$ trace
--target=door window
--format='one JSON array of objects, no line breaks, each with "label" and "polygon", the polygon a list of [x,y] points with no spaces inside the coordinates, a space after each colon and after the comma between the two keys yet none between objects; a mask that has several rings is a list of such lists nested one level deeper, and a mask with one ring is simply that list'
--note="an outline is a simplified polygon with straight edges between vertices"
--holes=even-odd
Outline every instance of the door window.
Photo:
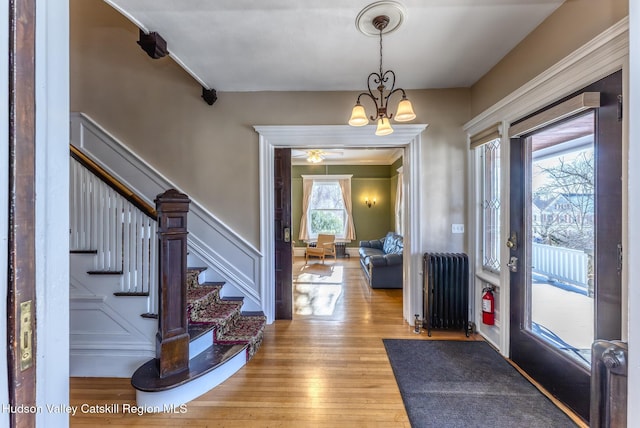
[{"label": "door window", "polygon": [[532,135],[526,139],[527,155],[530,159],[530,179],[527,186],[528,233],[532,238],[526,241],[531,260],[527,274],[529,304],[527,321],[529,330],[552,346],[586,366],[590,364],[590,350],[594,337],[593,260],[594,250],[594,188],[595,182],[594,159],[594,113],[592,112],[551,127]]}]

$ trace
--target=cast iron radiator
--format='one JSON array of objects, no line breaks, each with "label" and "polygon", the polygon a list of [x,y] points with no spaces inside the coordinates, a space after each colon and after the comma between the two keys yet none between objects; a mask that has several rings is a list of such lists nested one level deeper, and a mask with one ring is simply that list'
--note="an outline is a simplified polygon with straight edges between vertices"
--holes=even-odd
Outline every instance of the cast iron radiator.
[{"label": "cast iron radiator", "polygon": [[424,280],[424,312],[423,327],[427,329],[428,335],[431,336],[431,330],[435,328],[450,329],[464,329],[467,337],[470,333],[468,304],[469,298],[469,266],[467,254],[462,253],[425,253],[423,258],[424,264],[423,274]]},{"label": "cast iron radiator", "polygon": [[628,361],[628,347],[626,343],[617,341],[596,340],[592,346],[591,390],[590,405],[590,427],[597,428],[627,427],[627,383]]}]

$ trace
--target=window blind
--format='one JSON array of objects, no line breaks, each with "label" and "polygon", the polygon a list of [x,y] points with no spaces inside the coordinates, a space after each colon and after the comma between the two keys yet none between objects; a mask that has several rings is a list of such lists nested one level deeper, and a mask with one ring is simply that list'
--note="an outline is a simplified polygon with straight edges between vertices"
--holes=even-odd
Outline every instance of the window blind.
[{"label": "window blind", "polygon": [[518,123],[511,125],[509,132],[510,138],[517,137],[531,132],[573,115],[591,108],[595,108],[600,107],[600,92],[585,92],[554,106]]},{"label": "window blind", "polygon": [[501,124],[497,123],[475,134],[470,137],[470,149],[472,150],[485,144],[496,139],[500,138],[500,125]]}]

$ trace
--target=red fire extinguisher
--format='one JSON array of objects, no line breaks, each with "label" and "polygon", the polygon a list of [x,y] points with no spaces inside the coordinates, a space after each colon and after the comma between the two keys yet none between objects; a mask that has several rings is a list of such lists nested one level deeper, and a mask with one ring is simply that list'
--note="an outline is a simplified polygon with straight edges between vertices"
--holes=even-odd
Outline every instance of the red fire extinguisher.
[{"label": "red fire extinguisher", "polygon": [[492,287],[488,287],[483,289],[482,302],[482,322],[487,325],[495,325],[495,301]]}]

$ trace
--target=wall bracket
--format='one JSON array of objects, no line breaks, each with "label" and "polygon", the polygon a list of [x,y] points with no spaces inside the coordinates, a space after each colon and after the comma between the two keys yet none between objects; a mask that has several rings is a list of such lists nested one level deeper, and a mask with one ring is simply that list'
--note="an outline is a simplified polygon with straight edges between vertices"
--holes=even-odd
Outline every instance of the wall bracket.
[{"label": "wall bracket", "polygon": [[139,30],[139,40],[137,43],[151,58],[156,59],[162,58],[168,54],[167,43],[159,34],[155,32],[151,32],[147,34],[142,30]]},{"label": "wall bracket", "polygon": [[212,105],[216,102],[217,98],[217,93],[215,89],[207,89],[203,87],[202,90],[202,97],[204,100],[208,105]]}]

